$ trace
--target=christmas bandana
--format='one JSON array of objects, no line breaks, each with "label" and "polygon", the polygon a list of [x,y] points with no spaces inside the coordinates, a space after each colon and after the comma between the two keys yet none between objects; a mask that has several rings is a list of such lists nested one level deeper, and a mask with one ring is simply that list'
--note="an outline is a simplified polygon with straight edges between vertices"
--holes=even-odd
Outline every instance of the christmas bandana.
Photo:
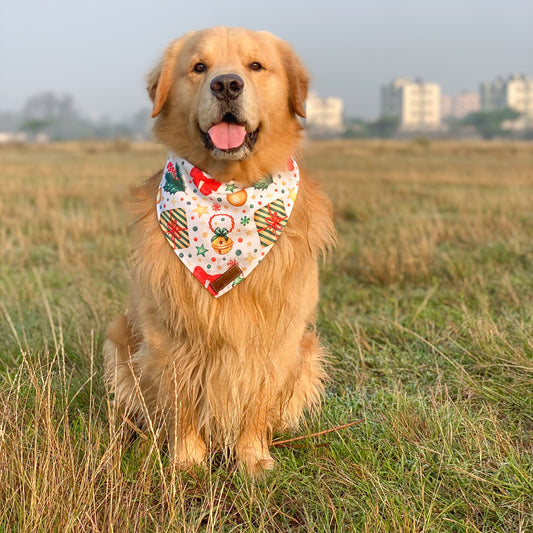
[{"label": "christmas bandana", "polygon": [[165,167],[157,195],[157,214],[160,226],[169,244],[182,262],[212,295],[218,297],[227,292],[250,274],[272,248],[283,230],[292,211],[299,187],[299,172],[296,162],[291,158],[287,164],[287,170],[265,177],[253,186],[241,188],[233,182],[222,183],[212,178],[185,160],[171,154]]}]

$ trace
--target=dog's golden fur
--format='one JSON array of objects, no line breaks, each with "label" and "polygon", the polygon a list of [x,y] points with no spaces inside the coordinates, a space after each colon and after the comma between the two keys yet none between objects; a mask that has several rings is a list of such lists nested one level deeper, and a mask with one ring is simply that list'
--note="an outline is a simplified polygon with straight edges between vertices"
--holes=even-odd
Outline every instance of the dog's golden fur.
[{"label": "dog's golden fur", "polygon": [[[314,331],[315,311],[318,298],[318,257],[334,240],[330,203],[320,190],[302,171],[297,199],[288,223],[275,246],[250,276],[218,299],[209,294],[177,258],[159,227],[155,206],[161,170],[135,191],[135,222],[133,230],[132,279],[127,313],[112,322],[104,348],[105,374],[117,404],[132,416],[149,420],[168,444],[174,461],[183,467],[204,461],[207,450],[221,448],[234,452],[237,460],[253,475],[274,465],[267,448],[274,430],[296,426],[303,410],[318,405],[323,388],[323,354]],[[170,44],[161,63],[149,76],[148,91],[154,104],[155,134],[168,147],[220,181],[250,185],[284,167],[290,155],[298,153],[302,130],[296,115],[303,116],[308,80],[303,66],[286,43],[265,32],[251,32],[240,29],[219,27],[189,34]],[[207,104],[205,86],[215,73],[236,71],[248,86],[244,114],[251,123],[258,121],[260,132],[252,153],[238,160],[213,157],[202,142],[198,128]],[[208,65],[211,75],[199,76],[190,67],[200,61]],[[246,66],[255,60],[265,66],[264,72],[248,72]]]}]

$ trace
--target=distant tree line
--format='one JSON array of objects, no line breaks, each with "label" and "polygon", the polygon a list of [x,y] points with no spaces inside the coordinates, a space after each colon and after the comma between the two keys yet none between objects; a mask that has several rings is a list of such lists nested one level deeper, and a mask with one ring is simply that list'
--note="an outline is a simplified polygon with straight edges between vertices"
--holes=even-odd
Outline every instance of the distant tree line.
[{"label": "distant tree line", "polygon": [[345,131],[344,136],[351,138],[392,138],[398,133],[400,122],[396,117],[389,117],[385,116],[373,121],[366,121],[362,119],[354,118],[345,119]]},{"label": "distant tree line", "polygon": [[44,92],[29,98],[19,112],[0,112],[0,131],[9,132],[25,132],[30,139],[42,134],[51,140],[66,140],[78,138],[109,138],[124,137],[141,140],[151,138],[151,127],[150,112],[148,108],[142,109],[121,121],[114,121],[107,117],[103,117],[97,120],[92,120],[82,114],[76,109],[73,97],[69,95],[59,96],[52,92]]},{"label": "distant tree line", "polygon": [[[520,118],[520,113],[510,108],[502,110],[492,111],[480,111],[472,113],[460,120],[452,119],[444,122],[448,126],[447,135],[452,136],[459,136],[468,131],[473,131],[483,139],[504,138],[533,138],[533,129],[513,128],[513,123]],[[392,138],[400,135],[400,120],[395,117],[385,116],[373,121],[367,121],[355,118],[346,119],[344,137],[355,138]]]},{"label": "distant tree line", "polygon": [[512,109],[508,108],[503,110],[483,111],[473,112],[462,119],[461,124],[468,126],[473,126],[482,138],[489,139],[500,137],[508,137],[513,134],[513,130],[505,125],[520,118],[520,113]]},{"label": "distant tree line", "polygon": [[[73,97],[69,95],[60,96],[50,91],[38,94],[29,98],[19,112],[0,112],[0,132],[25,132],[31,141],[43,133],[49,140],[66,140],[80,138],[113,138],[122,137],[140,140],[151,139],[150,109],[145,108],[120,121],[114,121],[107,117],[92,120],[80,113],[75,106]],[[480,111],[472,113],[460,120],[447,120],[448,129],[447,136],[460,136],[463,131],[473,131],[485,139],[513,137],[533,138],[533,130],[513,129],[512,123],[520,117],[519,113],[511,109],[494,111]],[[385,116],[373,121],[367,121],[355,118],[346,119],[344,136],[352,138],[393,138],[400,134],[400,123],[397,118]]]}]

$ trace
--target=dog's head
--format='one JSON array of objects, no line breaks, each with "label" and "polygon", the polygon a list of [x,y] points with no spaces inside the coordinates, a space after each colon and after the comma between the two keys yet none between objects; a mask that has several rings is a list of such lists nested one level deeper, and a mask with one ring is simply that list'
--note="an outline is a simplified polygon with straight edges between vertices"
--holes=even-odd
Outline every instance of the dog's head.
[{"label": "dog's head", "polygon": [[308,76],[303,66],[287,43],[266,32],[254,32],[238,28],[216,27],[209,29],[190,33],[172,42],[167,49],[161,62],[150,74],[147,88],[153,103],[153,117],[157,117],[154,129],[155,136],[177,153],[221,180],[230,179],[252,182],[269,171],[278,170],[295,148],[301,134],[301,128],[297,116],[305,117],[304,105],[307,94]]}]

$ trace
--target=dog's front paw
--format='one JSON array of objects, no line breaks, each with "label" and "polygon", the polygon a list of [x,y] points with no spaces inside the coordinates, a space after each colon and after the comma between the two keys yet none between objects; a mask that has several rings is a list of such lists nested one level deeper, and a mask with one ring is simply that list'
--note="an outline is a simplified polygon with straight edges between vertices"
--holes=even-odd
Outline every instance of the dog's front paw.
[{"label": "dog's front paw", "polygon": [[172,461],[175,467],[182,470],[187,470],[195,466],[204,464],[206,456],[207,450],[206,446],[202,439],[197,434],[190,433],[187,437],[180,439],[175,445],[170,447]]},{"label": "dog's front paw", "polygon": [[240,469],[252,477],[260,477],[265,475],[269,471],[273,470],[275,466],[275,461],[270,454],[267,447],[260,446],[256,447],[237,448],[237,464]]},{"label": "dog's front paw", "polygon": [[239,468],[245,472],[252,477],[260,477],[265,476],[268,472],[273,470],[275,466],[275,461],[269,454],[268,457],[257,460],[255,459],[248,461],[243,462],[239,461],[238,464]]}]

